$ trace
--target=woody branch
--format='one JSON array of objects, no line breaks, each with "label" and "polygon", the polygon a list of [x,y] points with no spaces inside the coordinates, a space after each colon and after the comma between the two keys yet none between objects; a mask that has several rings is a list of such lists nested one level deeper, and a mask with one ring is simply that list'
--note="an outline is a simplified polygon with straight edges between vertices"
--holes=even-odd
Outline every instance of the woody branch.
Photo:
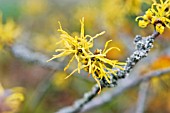
[{"label": "woody branch", "polygon": [[[134,40],[134,43],[136,47],[135,50],[130,57],[127,58],[126,63],[128,63],[124,66],[124,70],[120,70],[118,71],[116,77],[115,75],[111,75],[112,77],[112,83],[110,84],[105,81],[106,80],[101,81],[101,84],[102,88],[107,87],[111,87],[117,85],[117,81],[120,79],[122,79],[129,75],[130,72],[134,67],[140,60],[148,55],[148,53],[153,46],[153,43],[156,38],[159,34],[159,33],[155,31],[152,35],[145,37],[143,37],[139,35],[136,36]],[[72,106],[67,107],[63,108],[57,112],[55,113],[76,113],[80,111],[83,107],[83,106],[89,102],[95,97],[98,95],[98,91],[101,89],[97,86],[99,85],[94,85],[94,86],[90,92],[85,93],[83,98],[76,101],[75,102]]]}]

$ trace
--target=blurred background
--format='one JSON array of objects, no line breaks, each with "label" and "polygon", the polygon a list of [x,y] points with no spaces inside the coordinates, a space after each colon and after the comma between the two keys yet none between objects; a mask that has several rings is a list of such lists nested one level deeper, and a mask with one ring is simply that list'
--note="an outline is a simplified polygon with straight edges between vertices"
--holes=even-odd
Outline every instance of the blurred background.
[{"label": "blurred background", "polygon": [[[25,99],[20,108],[19,113],[53,113],[61,108],[72,104],[76,100],[82,97],[85,92],[90,91],[95,82],[91,77],[87,77],[87,73],[82,71],[80,75],[75,72],[75,75],[65,80],[64,78],[70,73],[72,69],[65,72],[63,71],[63,67],[67,65],[68,58],[55,60],[51,63],[46,62],[47,59],[52,57],[55,53],[55,49],[58,48],[56,44],[59,40],[59,34],[57,31],[58,27],[58,21],[60,21],[64,30],[71,34],[80,33],[80,20],[83,16],[85,19],[85,33],[92,36],[103,31],[107,32],[95,40],[94,48],[103,48],[106,41],[111,39],[114,41],[109,44],[109,47],[114,46],[120,48],[121,52],[114,50],[110,51],[106,56],[110,59],[117,59],[124,62],[128,56],[132,53],[135,48],[133,42],[135,35],[139,34],[143,36],[149,36],[154,30],[153,26],[150,26],[144,29],[138,27],[137,22],[135,22],[136,16],[143,15],[150,6],[151,4],[151,0],[0,0],[0,11],[2,14],[2,23],[5,24],[10,19],[14,20],[15,24],[20,27],[20,32],[12,43],[8,44],[0,50],[0,82],[5,89],[8,89],[19,86],[24,88],[24,93]],[[163,35],[159,36],[159,37],[154,44],[154,47],[147,57],[138,64],[132,72],[130,76],[141,76],[144,74],[154,70],[170,67],[170,32],[166,29]],[[170,113],[170,94],[169,90],[170,86],[170,78],[168,74],[159,78],[155,78],[149,81],[149,89],[147,99],[147,105],[145,113]],[[128,90],[116,97],[108,103],[100,107],[85,112],[88,113],[101,113],[105,112],[110,113],[131,113],[135,108],[137,102],[139,87],[137,86]],[[75,69],[74,64],[71,68]],[[110,89],[107,89],[102,92],[105,92]]]}]

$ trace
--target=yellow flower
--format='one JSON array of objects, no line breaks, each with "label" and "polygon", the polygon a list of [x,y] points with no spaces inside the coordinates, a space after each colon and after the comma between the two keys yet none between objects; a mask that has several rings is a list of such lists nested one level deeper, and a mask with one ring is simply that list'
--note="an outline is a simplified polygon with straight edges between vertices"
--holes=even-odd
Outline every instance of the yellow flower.
[{"label": "yellow flower", "polygon": [[59,52],[59,54],[55,55],[50,59],[47,61],[50,61],[57,58],[66,56],[71,55],[72,55],[72,57],[68,64],[67,65],[64,69],[65,70],[67,70],[73,60],[76,59],[78,63],[78,69],[77,69],[72,72],[71,75],[77,70],[78,70],[79,74],[80,73],[80,69],[81,65],[80,60],[85,57],[83,56],[89,55],[87,54],[91,52],[90,51],[89,49],[93,47],[93,40],[99,36],[105,33],[106,32],[102,32],[98,34],[93,37],[89,35],[84,35],[84,19],[83,17],[81,21],[80,19],[81,27],[81,31],[80,36],[73,36],[75,37],[70,36],[67,32],[63,30],[60,23],[59,22],[60,29],[59,27],[58,31],[61,32],[61,36],[60,34],[61,41],[56,44],[58,44],[62,43],[63,44],[63,48],[59,49],[56,49],[56,52]]},{"label": "yellow flower", "polygon": [[0,51],[4,46],[8,45],[6,46],[9,46],[14,42],[15,38],[19,35],[21,30],[14,22],[15,21],[10,20],[6,20],[8,21],[4,24],[2,22],[2,15],[0,12]]},{"label": "yellow flower", "polygon": [[143,28],[144,28],[151,23],[151,19],[153,14],[152,15],[151,9],[148,9],[145,13],[145,15],[143,16],[138,16],[136,19],[136,21],[140,20],[139,21],[138,25]]},{"label": "yellow flower", "polygon": [[156,31],[160,33],[161,34],[162,34],[164,30],[164,26],[162,24],[158,23],[156,26]]},{"label": "yellow flower", "polygon": [[139,20],[139,21],[138,25],[143,28],[145,28],[149,23],[149,21],[145,20]]},{"label": "yellow flower", "polygon": [[170,6],[170,0],[165,0],[163,3],[163,0],[160,0],[160,3],[158,3],[154,0],[154,3],[152,5],[152,11],[154,14],[153,21],[152,19],[152,24],[155,24],[156,28],[156,31],[160,33],[161,35],[163,32],[165,27],[166,27],[170,28],[170,18],[169,20],[170,12],[170,8],[169,10]]},{"label": "yellow flower", "polygon": [[119,62],[117,61],[119,60],[111,60],[107,58],[106,59],[106,55],[110,50],[114,49],[118,49],[116,50],[120,51],[120,49],[116,47],[112,47],[107,49],[108,44],[113,40],[108,40],[110,41],[107,41],[103,50],[104,51],[97,49],[96,50],[92,56],[91,54],[89,59],[88,56],[83,63],[84,65],[84,70],[88,72],[90,76],[91,73],[92,76],[96,81],[100,88],[100,91],[97,93],[100,93],[101,89],[100,80],[104,79],[103,78],[110,84],[111,82],[110,80],[111,74],[114,75],[116,75],[117,70],[113,70],[113,68],[118,68],[122,70],[124,70],[121,66],[126,64],[127,63]]},{"label": "yellow flower", "polygon": [[[76,72],[80,73],[81,68],[82,69],[88,72],[95,80],[99,86],[100,87],[100,91],[97,93],[100,93],[101,89],[100,80],[101,80],[105,79],[109,84],[111,83],[110,78],[111,80],[111,76],[116,76],[116,68],[122,69],[123,71],[122,65],[125,65],[125,63],[119,62],[116,60],[108,60],[110,59],[106,58],[106,55],[110,50],[115,49],[119,50],[119,48],[115,47],[107,48],[108,45],[111,40],[107,41],[106,43],[103,51],[98,49],[96,49],[96,51],[94,53],[90,51],[90,47],[91,49],[93,46],[93,40],[104,33],[105,32],[102,32],[92,37],[88,35],[84,35],[84,18],[80,21],[81,25],[81,31],[80,36],[76,36],[76,35],[73,37],[69,35],[66,31],[64,31],[59,22],[60,27],[58,31],[61,32],[60,39],[61,37],[61,41],[57,43],[61,43],[64,44],[62,49],[56,49],[56,52],[60,52],[59,54],[55,55],[49,60],[47,61],[50,61],[57,58],[69,55],[72,55],[72,58],[64,69],[65,70],[69,67],[71,62],[72,62],[75,58],[78,63],[78,67],[71,72],[65,79],[69,78],[71,76]],[[115,68],[115,70],[111,69],[114,68]]]},{"label": "yellow flower", "polygon": [[2,109],[2,113],[16,113],[18,112],[22,102],[24,101],[24,96],[22,92],[23,92],[23,88],[21,88],[19,87],[8,90],[8,92],[3,88],[1,84],[0,85],[0,100],[4,100],[2,101],[0,101],[0,104],[3,106],[0,106],[0,112]]},{"label": "yellow flower", "polygon": [[138,16],[136,19],[137,22],[139,19],[139,26],[144,28],[145,27],[150,24],[153,24],[155,27],[156,31],[160,33],[161,35],[164,31],[165,26],[166,27],[170,28],[170,18],[169,20],[170,12],[170,0],[165,0],[163,3],[163,0],[160,0],[160,3],[159,3],[155,0],[153,0],[153,2],[152,7],[147,10],[144,16]]}]

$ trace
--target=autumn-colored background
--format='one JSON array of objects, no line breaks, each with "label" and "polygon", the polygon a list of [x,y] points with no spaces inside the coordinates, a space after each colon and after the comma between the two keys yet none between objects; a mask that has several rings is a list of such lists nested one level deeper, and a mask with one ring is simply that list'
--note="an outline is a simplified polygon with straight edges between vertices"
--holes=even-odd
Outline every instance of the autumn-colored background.
[{"label": "autumn-colored background", "polygon": [[[121,61],[125,61],[127,56],[128,56],[134,51],[133,38],[138,34],[145,36],[149,35],[153,32],[154,28],[150,26],[144,29],[138,27],[137,22],[135,22],[136,16],[142,15],[151,4],[151,0],[0,0],[0,10],[3,16],[3,23],[5,23],[9,18],[15,21],[16,25],[20,26],[20,33],[16,38],[15,42],[0,50],[0,82],[5,89],[8,89],[19,86],[24,88],[25,99],[21,106],[19,113],[53,113],[61,108],[72,104],[77,99],[82,97],[85,92],[89,91],[95,82],[92,78],[87,76],[89,74],[82,71],[81,75],[76,73],[71,77],[65,80],[64,78],[71,72],[69,71],[64,72],[63,68],[67,63],[67,57],[64,59],[59,59],[55,62],[60,64],[57,68],[55,72],[51,69],[47,68],[36,62],[30,62],[24,59],[21,59],[12,54],[11,49],[14,43],[18,43],[25,46],[34,52],[42,53],[50,58],[55,53],[55,49],[59,47],[55,43],[59,41],[59,34],[57,31],[58,27],[58,21],[60,21],[63,27],[63,29],[71,34],[80,33],[80,24],[79,20],[83,17],[85,18],[85,34],[88,34],[92,36],[102,31],[106,31],[106,33],[95,40],[94,44],[94,48],[103,48],[106,41],[111,39],[114,41],[109,44],[109,47],[113,46],[121,48],[121,51],[112,50],[106,55],[110,59],[117,59]],[[161,36],[160,35],[154,44],[154,47],[147,58],[143,59],[134,69],[130,76],[141,76],[146,73],[155,70],[170,67],[170,33],[167,28]],[[170,113],[170,94],[169,90],[170,86],[170,78],[168,74],[159,78],[153,78],[150,82],[147,101],[146,113]],[[86,112],[87,113],[101,113],[105,112],[110,113],[131,113],[136,106],[139,87],[137,86],[119,95],[108,103],[102,106]],[[70,68],[75,68],[74,63]],[[107,89],[102,92],[108,91]]]}]

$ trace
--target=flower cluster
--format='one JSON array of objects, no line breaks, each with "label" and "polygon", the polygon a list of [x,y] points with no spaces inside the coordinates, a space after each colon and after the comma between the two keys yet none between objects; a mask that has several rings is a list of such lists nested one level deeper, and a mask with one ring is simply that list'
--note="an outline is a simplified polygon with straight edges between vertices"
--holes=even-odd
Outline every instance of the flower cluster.
[{"label": "flower cluster", "polygon": [[53,55],[53,57],[49,60],[47,61],[50,61],[57,58],[67,56],[69,55],[73,57],[72,58],[64,69],[65,70],[67,70],[70,65],[73,61],[74,59],[78,62],[77,66],[78,67],[69,74],[66,78],[70,77],[72,75],[76,72],[80,73],[80,69],[81,71],[82,69],[88,72],[96,81],[101,89],[100,80],[104,79],[109,83],[111,83],[110,78],[111,76],[109,75],[116,75],[116,70],[111,69],[114,68],[118,68],[124,70],[122,69],[124,68],[120,67],[126,63],[118,62],[118,60],[111,60],[107,58],[106,59],[106,55],[110,50],[115,49],[119,50],[120,49],[116,47],[108,48],[107,50],[107,46],[111,40],[109,41],[105,44],[105,48],[103,50],[97,49],[96,50],[94,53],[89,50],[93,47],[94,39],[104,34],[106,32],[102,32],[98,34],[97,34],[93,37],[89,35],[85,35],[84,32],[84,19],[83,17],[81,21],[80,19],[81,27],[81,31],[80,36],[74,36],[74,37],[70,35],[65,31],[62,28],[60,23],[59,22],[60,29],[59,27],[58,31],[61,32],[60,39],[61,37],[61,41],[56,44],[60,44],[62,43],[64,45],[62,49],[56,49],[57,55]]},{"label": "flower cluster", "polygon": [[140,16],[136,18],[137,19],[135,20],[140,22],[138,23],[140,27],[144,28],[150,24],[153,24],[155,27],[156,31],[160,33],[161,35],[164,31],[165,27],[166,27],[170,28],[170,8],[169,10],[170,6],[170,0],[164,0],[166,1],[160,0],[160,3],[159,3],[155,0],[153,0],[153,4],[152,4],[151,8],[150,8],[146,11],[144,16]]},{"label": "flower cluster", "polygon": [[4,24],[3,25],[2,19],[2,15],[0,12],[0,50],[5,46],[7,45],[10,46],[18,35],[19,35],[20,31],[20,28],[13,22],[15,21],[10,20],[6,20],[8,21]]},{"label": "flower cluster", "polygon": [[5,90],[0,83],[0,113],[17,113],[19,110],[21,104],[24,100],[24,96],[22,92],[23,92],[23,89],[21,87],[17,87],[12,89]]}]

